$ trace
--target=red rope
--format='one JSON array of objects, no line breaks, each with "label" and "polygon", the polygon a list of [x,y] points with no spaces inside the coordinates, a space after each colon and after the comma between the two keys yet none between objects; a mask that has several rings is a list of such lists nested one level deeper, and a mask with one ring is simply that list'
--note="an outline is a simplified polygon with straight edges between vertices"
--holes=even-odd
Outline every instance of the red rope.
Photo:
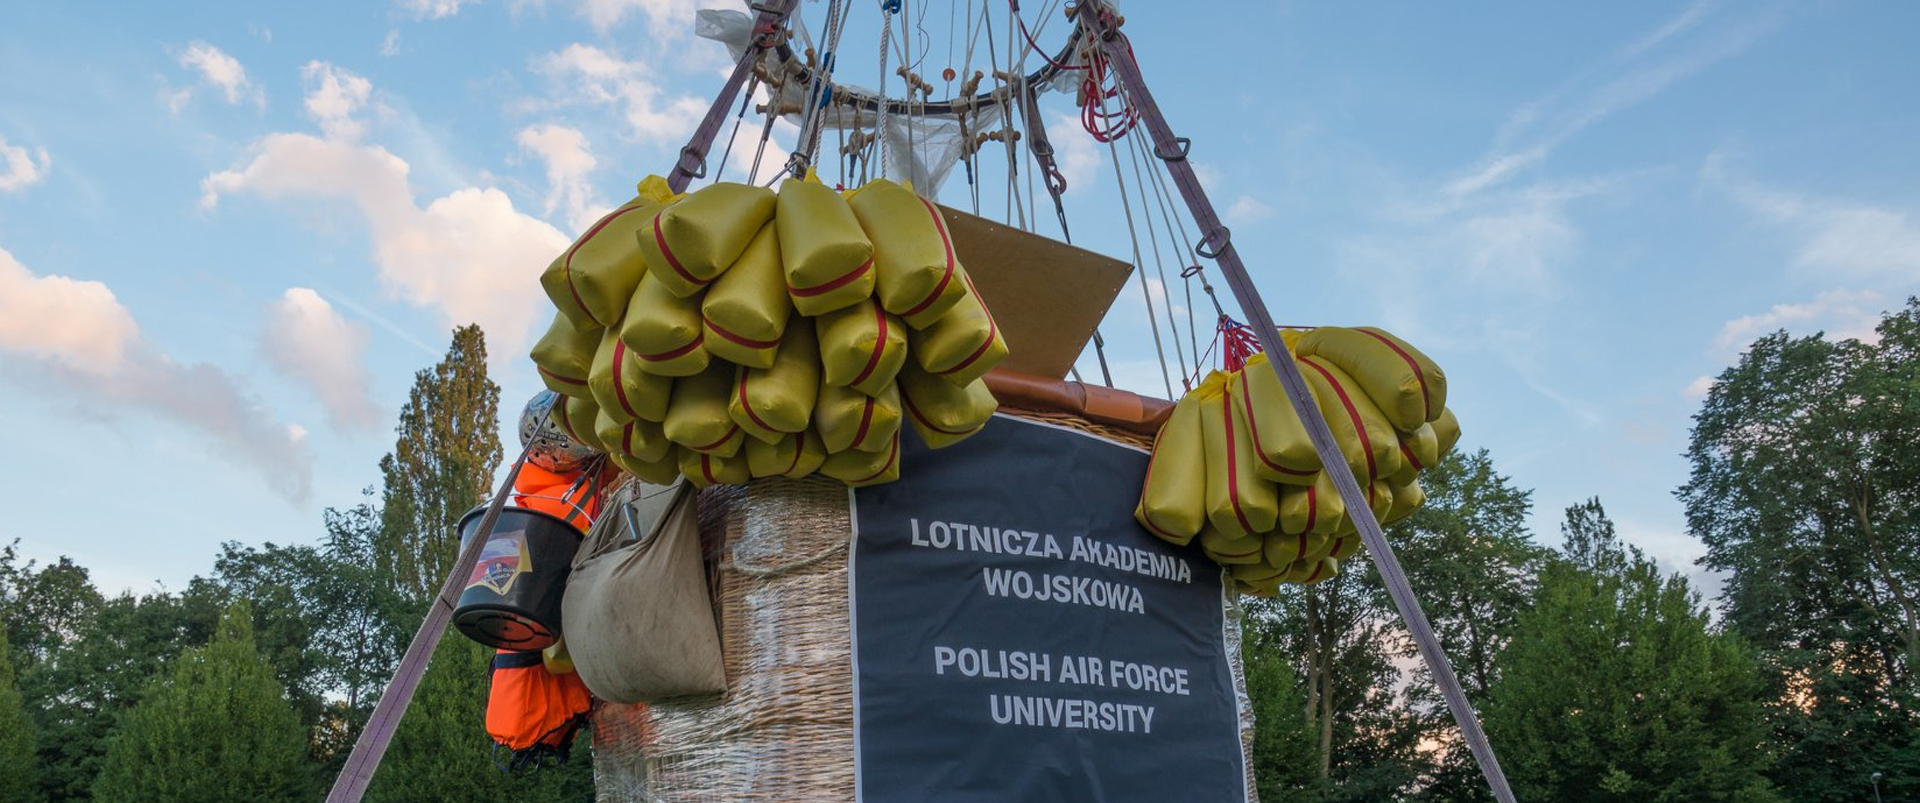
[{"label": "red rope", "polygon": [[1261,352],[1261,346],[1251,328],[1222,315],[1218,325],[1219,335],[1223,343],[1223,367],[1229,371],[1238,371],[1244,368],[1245,362],[1251,355]]}]

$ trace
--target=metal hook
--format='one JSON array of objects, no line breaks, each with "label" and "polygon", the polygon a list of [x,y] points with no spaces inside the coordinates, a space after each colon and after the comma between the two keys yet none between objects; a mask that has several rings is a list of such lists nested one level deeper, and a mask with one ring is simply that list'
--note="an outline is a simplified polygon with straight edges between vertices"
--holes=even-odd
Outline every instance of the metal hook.
[{"label": "metal hook", "polygon": [[[1194,248],[1196,255],[1206,259],[1218,259],[1225,250],[1231,246],[1231,229],[1223,224],[1208,232]],[[1210,249],[1209,245],[1217,241],[1218,245]]]}]

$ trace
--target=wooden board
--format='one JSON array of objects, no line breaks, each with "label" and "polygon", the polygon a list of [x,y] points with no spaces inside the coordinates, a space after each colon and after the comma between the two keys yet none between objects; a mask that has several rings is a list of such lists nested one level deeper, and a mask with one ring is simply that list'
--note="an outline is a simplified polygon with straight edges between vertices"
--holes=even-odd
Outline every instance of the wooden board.
[{"label": "wooden board", "polygon": [[1066,377],[1131,273],[1131,264],[941,205],[954,243],[955,254],[989,307],[1008,344],[1011,355],[1002,365],[1011,370],[1053,378]]}]

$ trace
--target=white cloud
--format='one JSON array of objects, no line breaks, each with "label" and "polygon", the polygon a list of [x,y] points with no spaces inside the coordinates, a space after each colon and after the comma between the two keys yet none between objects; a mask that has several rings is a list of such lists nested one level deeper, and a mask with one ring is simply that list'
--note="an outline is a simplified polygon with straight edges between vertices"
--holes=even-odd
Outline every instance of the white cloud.
[{"label": "white cloud", "polygon": [[30,151],[24,146],[9,145],[4,136],[0,136],[0,192],[9,192],[22,190],[44,179],[50,167],[51,162],[48,152],[43,148]]},{"label": "white cloud", "polygon": [[311,61],[302,68],[303,83],[306,87],[304,104],[308,113],[319,125],[328,138],[350,141],[356,140],[365,133],[366,123],[355,116],[367,105],[371,92],[371,84],[369,80],[352,72],[322,61]]},{"label": "white cloud", "polygon": [[312,455],[299,431],[274,420],[233,377],[216,367],[201,363],[183,364],[144,340],[132,316],[105,284],[55,275],[37,276],[4,249],[0,249],[0,354],[46,370],[46,386],[69,393],[90,412],[106,418],[122,410],[149,412],[199,432],[221,453],[252,465],[274,490],[296,504],[304,504],[311,496]]},{"label": "white cloud", "polygon": [[1272,207],[1248,195],[1240,195],[1234,199],[1225,213],[1225,220],[1232,225],[1248,225],[1271,217],[1275,211]]},{"label": "white cloud", "polygon": [[516,138],[521,149],[538,157],[544,164],[549,187],[542,214],[551,217],[557,209],[565,209],[567,223],[572,231],[583,231],[611,209],[593,189],[589,176],[597,164],[585,135],[577,129],[554,124],[543,124],[523,129]]},{"label": "white cloud", "polygon": [[[183,67],[197,72],[206,83],[220,90],[229,104],[237,104],[250,100],[258,106],[264,107],[265,101],[264,91],[250,81],[243,66],[238,60],[208,43],[196,41],[189,45],[179,58],[179,64]],[[177,102],[169,101],[176,112],[185,101],[184,95]]]},{"label": "white cloud", "polygon": [[477,0],[398,0],[398,5],[404,10],[411,12],[419,19],[443,19],[457,14],[463,6],[477,2]]},{"label": "white cloud", "polygon": [[1882,317],[1884,297],[1878,292],[1835,289],[1821,293],[1813,301],[1796,304],[1777,304],[1765,313],[1737,318],[1724,324],[1714,346],[1714,355],[1730,357],[1738,354],[1759,337],[1781,329],[1797,330],[1803,333],[1816,328],[1825,332],[1828,339],[1837,341],[1850,338],[1876,343],[1878,336],[1874,329]]},{"label": "white cloud", "polygon": [[668,36],[678,33],[691,34],[695,10],[702,7],[720,7],[727,4],[712,1],[700,2],[696,0],[580,0],[579,11],[598,31],[603,33],[619,25],[631,15],[637,13],[644,17],[654,36]]},{"label": "white cloud", "polygon": [[1793,265],[1804,273],[1825,277],[1836,273],[1858,281],[1888,280],[1910,284],[1920,273],[1920,216],[1908,210],[1839,199],[1815,197],[1776,189],[1731,176],[1723,165],[1724,158],[1717,154],[1708,159],[1702,171],[1703,179],[1729,193],[1734,200],[1766,221],[1781,226],[1801,239]]},{"label": "white cloud", "polygon": [[1692,402],[1704,400],[1718,383],[1718,379],[1711,376],[1702,375],[1697,377],[1682,390],[1682,398]]},{"label": "white cloud", "polygon": [[1056,162],[1067,185],[1067,194],[1072,194],[1092,188],[1100,176],[1103,159],[1101,150],[1091,137],[1081,135],[1081,122],[1077,117],[1064,113],[1055,113],[1048,125],[1049,132],[1059,132],[1050,138],[1056,149]]},{"label": "white cloud", "polygon": [[381,55],[390,57],[396,55],[400,52],[400,31],[397,29],[390,29],[383,40],[379,51]]},{"label": "white cloud", "polygon": [[371,396],[371,379],[362,359],[370,338],[364,326],[346,320],[327,300],[310,288],[291,288],[269,306],[261,342],[268,364],[309,386],[337,428],[367,432],[377,428],[381,415]]},{"label": "white cloud", "polygon": [[545,97],[526,101],[521,106],[532,109],[578,106],[604,106],[616,108],[636,139],[679,147],[679,141],[691,133],[708,106],[707,100],[690,96],[664,97],[662,87],[653,79],[654,71],[645,61],[630,61],[594,46],[576,43],[535,59],[532,68],[549,80],[549,91]]}]

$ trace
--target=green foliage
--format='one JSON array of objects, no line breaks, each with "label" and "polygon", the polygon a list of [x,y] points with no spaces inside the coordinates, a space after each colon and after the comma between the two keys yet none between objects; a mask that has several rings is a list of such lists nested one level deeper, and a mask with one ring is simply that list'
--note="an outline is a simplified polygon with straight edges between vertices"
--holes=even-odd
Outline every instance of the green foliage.
[{"label": "green foliage", "polygon": [[249,607],[240,602],[226,612],[211,645],[185,652],[165,677],[152,684],[138,705],[128,713],[111,739],[93,796],[104,803],[169,803],[220,803],[224,801],[296,800],[312,796],[313,788],[305,762],[305,736],[271,669],[257,652]]},{"label": "green foliage", "polygon": [[0,803],[36,803],[43,799],[39,785],[35,730],[24,709],[10,656],[11,651],[4,627],[0,629]]},{"label": "green foliage", "polygon": [[1305,696],[1286,656],[1272,638],[1253,627],[1242,627],[1242,642],[1246,686],[1255,718],[1256,729],[1251,751],[1257,789],[1261,803],[1283,803],[1314,800],[1320,783],[1313,760],[1315,745],[1304,714]]},{"label": "green foliage", "polygon": [[1569,800],[1656,803],[1691,801],[1779,801],[1763,774],[1767,759],[1761,710],[1764,687],[1753,656],[1735,635],[1715,633],[1683,577],[1665,575],[1638,550],[1620,546],[1597,500],[1569,509],[1566,552],[1575,560],[1555,560],[1543,572],[1533,608],[1521,613],[1485,710],[1485,721],[1518,798],[1528,800]]}]

